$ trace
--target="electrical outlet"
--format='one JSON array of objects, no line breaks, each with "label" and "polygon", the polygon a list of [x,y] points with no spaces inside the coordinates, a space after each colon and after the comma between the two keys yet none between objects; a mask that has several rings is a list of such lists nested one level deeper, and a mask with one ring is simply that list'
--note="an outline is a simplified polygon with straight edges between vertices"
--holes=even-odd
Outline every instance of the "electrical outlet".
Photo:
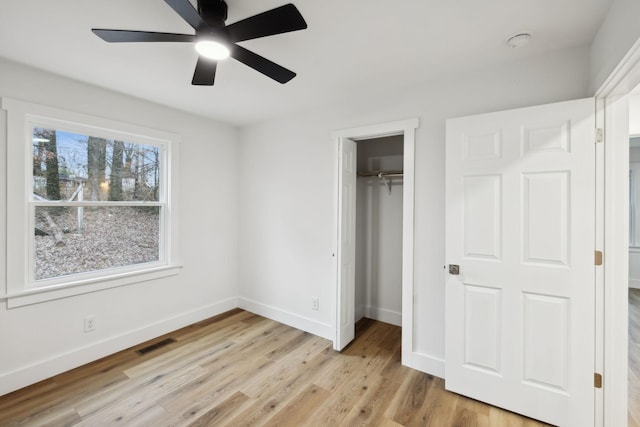
[{"label": "electrical outlet", "polygon": [[84,331],[85,333],[96,330],[96,316],[86,316],[84,320]]},{"label": "electrical outlet", "polygon": [[317,297],[313,297],[312,300],[312,310],[319,310],[319,298]]}]

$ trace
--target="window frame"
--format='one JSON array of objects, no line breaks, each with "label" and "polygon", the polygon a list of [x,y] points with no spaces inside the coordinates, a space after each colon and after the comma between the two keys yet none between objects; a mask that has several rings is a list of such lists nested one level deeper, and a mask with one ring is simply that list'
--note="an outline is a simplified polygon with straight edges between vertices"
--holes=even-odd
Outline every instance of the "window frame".
[{"label": "window frame", "polygon": [[[178,274],[180,270],[177,233],[177,169],[180,138],[177,134],[74,112],[1,97],[1,108],[6,111],[7,143],[7,246],[7,293],[5,297],[9,308],[32,304],[151,280]],[[151,202],[126,201],[122,202],[103,201],[99,202],[86,201],[80,202],[53,201],[45,202],[35,200],[33,196],[33,149],[32,140],[34,127],[41,127],[99,137],[159,147],[161,162],[159,200]],[[35,242],[32,229],[35,225],[35,209],[40,206],[160,206],[160,216],[159,261],[35,280]]]}]

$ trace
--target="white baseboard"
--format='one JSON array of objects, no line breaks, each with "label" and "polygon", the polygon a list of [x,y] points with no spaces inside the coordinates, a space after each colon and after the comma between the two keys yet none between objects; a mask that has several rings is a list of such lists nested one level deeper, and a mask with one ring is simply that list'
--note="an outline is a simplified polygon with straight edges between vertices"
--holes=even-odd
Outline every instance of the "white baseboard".
[{"label": "white baseboard", "polygon": [[[181,328],[236,308],[240,308],[324,338],[333,341],[334,333],[332,325],[324,323],[290,312],[245,298],[240,297],[228,299],[164,319],[152,324],[75,349],[65,353],[54,355],[48,358],[10,372],[0,374],[0,396],[77,367]],[[414,352],[403,356],[403,363],[410,367],[432,375],[444,378],[444,359]],[[388,323],[401,325],[401,314],[392,311],[366,307],[367,317]]]},{"label": "white baseboard", "polygon": [[355,314],[354,318],[356,322],[363,318],[364,317],[366,317],[366,310],[364,305],[360,304],[355,307]]},{"label": "white baseboard", "polygon": [[402,326],[402,313],[394,311],[371,306],[365,306],[365,317],[375,320],[391,324],[397,326]]},{"label": "white baseboard", "polygon": [[0,396],[93,361],[181,328],[236,308],[238,304],[237,298],[231,298],[167,318],[125,333],[92,343],[88,346],[77,348],[65,353],[56,355],[10,372],[0,374]]},{"label": "white baseboard", "polygon": [[403,354],[402,360],[405,365],[409,367],[440,378],[445,378],[445,360],[441,358],[421,353],[414,352],[409,354]]},{"label": "white baseboard", "polygon": [[629,288],[638,289],[640,289],[640,279],[633,279],[629,278]]},{"label": "white baseboard", "polygon": [[333,341],[334,337],[334,333],[332,325],[327,324],[290,312],[245,298],[238,297],[238,307],[245,310],[298,329],[302,330],[329,340]]}]

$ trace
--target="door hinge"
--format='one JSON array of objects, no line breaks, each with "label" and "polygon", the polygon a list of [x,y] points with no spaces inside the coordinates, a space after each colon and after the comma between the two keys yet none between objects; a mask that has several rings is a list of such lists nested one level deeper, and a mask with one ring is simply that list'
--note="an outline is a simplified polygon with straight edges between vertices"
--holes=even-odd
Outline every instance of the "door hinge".
[{"label": "door hinge", "polygon": [[595,143],[602,143],[604,140],[604,136],[603,129],[601,128],[596,128],[595,131]]},{"label": "door hinge", "polygon": [[600,251],[595,251],[594,254],[594,264],[597,266],[601,266],[603,263],[603,253]]},{"label": "door hinge", "polygon": [[594,373],[594,387],[599,389],[602,388],[603,383],[603,379],[602,375],[598,373]]}]

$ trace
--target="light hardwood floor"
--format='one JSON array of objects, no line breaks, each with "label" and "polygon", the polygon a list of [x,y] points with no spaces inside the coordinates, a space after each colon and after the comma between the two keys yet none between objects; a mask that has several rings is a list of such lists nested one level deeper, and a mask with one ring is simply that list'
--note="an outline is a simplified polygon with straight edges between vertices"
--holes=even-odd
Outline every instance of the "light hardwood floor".
[{"label": "light hardwood floor", "polygon": [[[100,360],[0,398],[0,425],[59,426],[315,426],[414,426],[461,427],[540,426],[544,424],[445,391],[443,380],[402,366],[399,361],[401,328],[365,319],[358,323],[356,341],[341,353],[334,352],[329,341],[241,310],[235,310]],[[134,351],[167,338],[177,341],[141,356]]]},{"label": "light hardwood floor", "polygon": [[628,361],[629,365],[628,374],[628,423],[629,427],[640,427],[640,289],[629,289],[629,326]]}]

